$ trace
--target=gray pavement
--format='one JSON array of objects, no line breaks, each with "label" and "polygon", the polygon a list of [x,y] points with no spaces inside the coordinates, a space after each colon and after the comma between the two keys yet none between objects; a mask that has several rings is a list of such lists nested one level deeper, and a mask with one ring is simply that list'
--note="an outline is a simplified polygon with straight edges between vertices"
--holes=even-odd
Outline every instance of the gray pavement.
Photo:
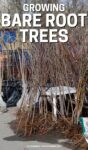
[{"label": "gray pavement", "polygon": [[14,134],[13,130],[10,128],[10,124],[9,123],[15,119],[15,111],[17,111],[13,108],[12,108],[6,113],[0,114],[0,149],[3,150],[56,150],[54,149],[63,150],[72,150],[71,148],[71,144],[69,143],[67,139],[65,139],[60,135],[59,135],[56,133],[51,133],[47,135],[41,136],[41,135],[33,137],[27,138],[18,137],[18,136]]}]

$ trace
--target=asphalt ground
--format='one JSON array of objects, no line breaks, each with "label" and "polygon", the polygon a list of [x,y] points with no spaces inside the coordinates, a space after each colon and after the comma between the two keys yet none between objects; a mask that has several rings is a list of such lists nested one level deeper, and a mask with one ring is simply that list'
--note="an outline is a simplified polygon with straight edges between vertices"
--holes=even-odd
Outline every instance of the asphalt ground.
[{"label": "asphalt ground", "polygon": [[7,111],[9,112],[4,113],[0,113],[0,149],[3,150],[56,150],[54,149],[63,150],[72,150],[71,144],[68,139],[64,139],[62,135],[57,133],[52,132],[47,135],[36,135],[35,137],[31,137],[27,138],[17,136],[10,127],[10,123],[14,120],[15,120],[16,114],[15,116],[16,108],[11,108]]}]

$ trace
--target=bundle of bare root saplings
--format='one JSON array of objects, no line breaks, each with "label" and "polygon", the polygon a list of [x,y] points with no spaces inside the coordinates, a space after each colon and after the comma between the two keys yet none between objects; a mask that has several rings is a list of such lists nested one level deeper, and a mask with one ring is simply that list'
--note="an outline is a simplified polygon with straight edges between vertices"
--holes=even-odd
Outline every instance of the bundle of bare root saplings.
[{"label": "bundle of bare root saplings", "polygon": [[60,43],[51,44],[53,43],[40,43],[30,44],[31,50],[31,55],[30,68],[25,72],[25,61],[20,61],[20,72],[22,81],[22,85],[23,89],[21,98],[20,98],[16,121],[12,125],[15,129],[18,134],[25,136],[30,136],[34,134],[45,134],[51,131],[62,132],[67,137],[72,140],[74,144],[77,148],[88,149],[88,146],[85,139],[82,135],[82,128],[79,122],[79,117],[84,114],[85,104],[85,97],[87,97],[88,79],[88,50],[86,40],[86,35],[84,34],[75,40],[72,34],[71,35],[70,41],[64,44]]}]

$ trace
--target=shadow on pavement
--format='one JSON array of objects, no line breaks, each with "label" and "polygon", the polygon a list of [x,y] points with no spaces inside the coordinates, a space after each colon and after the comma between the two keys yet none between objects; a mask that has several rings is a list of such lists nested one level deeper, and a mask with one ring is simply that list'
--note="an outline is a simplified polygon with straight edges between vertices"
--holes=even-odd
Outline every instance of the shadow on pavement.
[{"label": "shadow on pavement", "polygon": [[58,144],[70,149],[72,149],[71,141],[70,143],[69,140],[68,140],[64,138],[63,139],[63,135],[58,133],[52,132],[50,133],[49,133],[46,135],[37,135],[33,136],[26,138],[28,137],[22,137],[15,134],[12,136],[6,137],[2,140],[9,141],[20,141],[25,142],[30,141],[28,142],[32,141],[36,141],[49,144],[53,144],[58,145]]}]

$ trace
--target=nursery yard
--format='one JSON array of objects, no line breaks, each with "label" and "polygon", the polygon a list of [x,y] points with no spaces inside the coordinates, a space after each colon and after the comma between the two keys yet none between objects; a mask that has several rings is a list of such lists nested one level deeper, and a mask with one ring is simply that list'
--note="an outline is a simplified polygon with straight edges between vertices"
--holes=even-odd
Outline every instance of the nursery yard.
[{"label": "nursery yard", "polygon": [[66,141],[69,141],[65,139],[64,140],[62,136],[57,134],[58,133],[49,133],[51,134],[41,136],[41,135],[35,137],[25,138],[19,137],[15,134],[14,133],[10,127],[10,122],[14,120],[15,119],[15,115],[16,109],[14,108],[10,108],[8,112],[3,114],[1,112],[0,117],[0,149],[5,150],[7,150],[8,147],[8,150],[31,150],[33,149],[40,150],[44,149],[49,150],[56,150],[54,149],[63,150],[71,150],[71,144]]},{"label": "nursery yard", "polygon": [[[0,78],[0,149],[3,150],[56,150],[88,150],[88,142],[86,142],[88,137],[88,67],[88,18],[86,1],[82,3],[80,0],[62,1],[67,6],[63,13],[55,11],[51,14],[46,11],[45,11],[40,8],[40,13],[36,14],[38,10],[33,11],[32,13],[28,11],[23,9],[24,4],[25,4],[24,0],[15,0],[17,1],[5,0],[5,2],[0,0],[1,4],[0,13]],[[30,9],[29,7],[32,2],[35,7],[37,3],[52,4],[59,4],[61,0],[26,0],[28,4],[26,9]],[[5,111],[9,108],[7,112]]]}]

